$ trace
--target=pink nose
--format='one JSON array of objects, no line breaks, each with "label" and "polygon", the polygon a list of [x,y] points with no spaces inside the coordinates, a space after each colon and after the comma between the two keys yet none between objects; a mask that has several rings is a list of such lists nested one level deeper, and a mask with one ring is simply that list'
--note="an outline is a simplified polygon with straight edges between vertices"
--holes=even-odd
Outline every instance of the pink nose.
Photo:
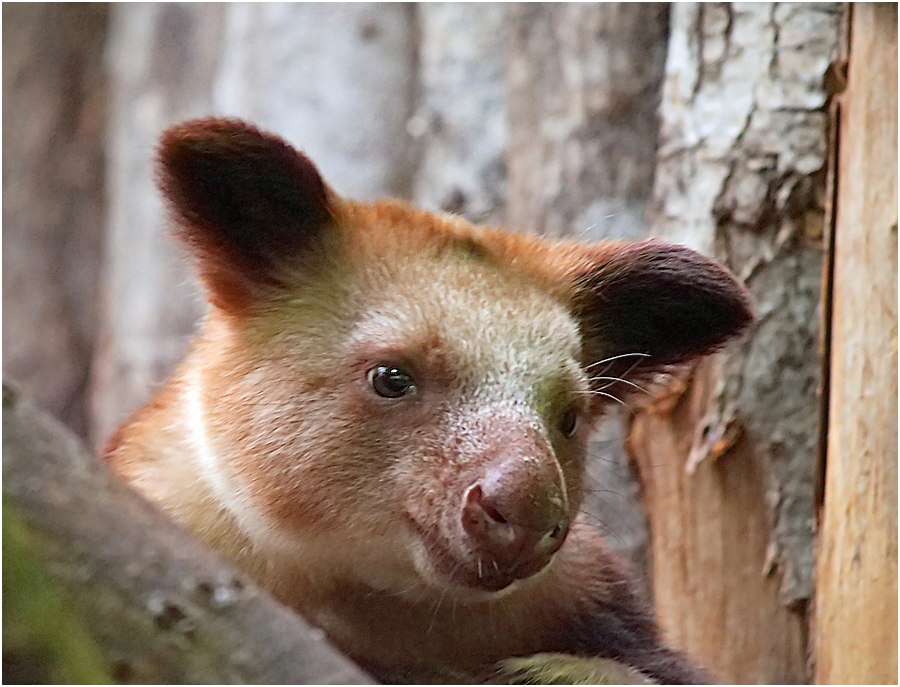
[{"label": "pink nose", "polygon": [[479,554],[487,557],[497,572],[505,576],[520,578],[528,577],[543,568],[562,544],[567,534],[569,522],[565,495],[557,479],[540,479],[517,468],[520,459],[509,461],[494,468],[468,488],[465,494],[461,518],[463,527]]}]

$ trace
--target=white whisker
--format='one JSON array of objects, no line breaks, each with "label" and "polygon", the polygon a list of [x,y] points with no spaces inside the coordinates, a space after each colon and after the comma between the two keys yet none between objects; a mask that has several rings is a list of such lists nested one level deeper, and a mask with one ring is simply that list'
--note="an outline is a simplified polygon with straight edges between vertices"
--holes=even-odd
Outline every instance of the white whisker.
[{"label": "white whisker", "polygon": [[628,409],[631,410],[630,406],[622,400],[615,396],[611,394],[604,392],[600,390],[588,390],[579,392],[579,393],[583,395],[591,395],[602,396],[610,399],[622,405]]},{"label": "white whisker", "polygon": [[[623,374],[618,377],[621,379],[631,374],[631,373],[640,363],[643,359],[638,359],[633,362]],[[599,374],[604,374],[607,370],[608,366],[601,370]],[[608,387],[609,385],[600,388],[602,390]]]},{"label": "white whisker", "polygon": [[610,383],[600,387],[600,391],[604,390],[612,386],[617,382],[621,382],[637,389],[649,395],[651,395],[647,389],[635,383],[623,378],[619,377],[600,376],[591,378],[591,381],[610,380]]},{"label": "white whisker", "polygon": [[441,593],[436,604],[433,612],[431,621],[427,630],[425,634],[430,634],[435,624],[440,606],[447,591],[446,586]]},{"label": "white whisker", "polygon": [[612,362],[621,359],[631,357],[651,357],[650,354],[642,353],[626,353],[602,359],[594,362],[586,366],[586,369],[590,369],[598,365]]}]

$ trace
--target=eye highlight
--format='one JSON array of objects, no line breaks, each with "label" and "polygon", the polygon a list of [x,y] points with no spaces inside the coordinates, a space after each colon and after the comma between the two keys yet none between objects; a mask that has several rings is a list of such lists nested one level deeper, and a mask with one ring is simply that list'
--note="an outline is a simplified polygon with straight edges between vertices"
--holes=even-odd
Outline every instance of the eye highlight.
[{"label": "eye highlight", "polygon": [[400,367],[392,365],[379,365],[368,371],[368,382],[376,394],[385,398],[398,398],[416,393],[417,387],[411,376]]}]

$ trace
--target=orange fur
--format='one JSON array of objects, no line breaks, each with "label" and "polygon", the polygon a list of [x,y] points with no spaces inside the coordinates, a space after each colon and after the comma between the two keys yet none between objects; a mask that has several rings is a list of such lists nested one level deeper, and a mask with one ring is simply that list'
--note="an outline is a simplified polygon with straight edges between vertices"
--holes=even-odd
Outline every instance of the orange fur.
[{"label": "orange fur", "polygon": [[[626,393],[628,383],[606,381],[627,371],[634,378],[715,349],[753,319],[746,293],[724,269],[684,248],[653,242],[588,245],[547,240],[468,224],[460,218],[430,214],[391,199],[369,204],[342,199],[327,187],[309,161],[278,138],[233,120],[199,120],[167,131],[160,149],[160,180],[183,239],[193,251],[213,306],[190,352],[164,389],[113,437],[107,455],[116,471],[328,634],[337,645],[383,680],[465,682],[494,678],[502,660],[546,652],[617,659],[654,681],[692,681],[700,678],[686,660],[661,646],[651,615],[632,592],[626,574],[579,515],[588,424],[607,404],[604,393]],[[396,399],[373,391],[372,372],[385,365],[398,367],[415,384]]]}]

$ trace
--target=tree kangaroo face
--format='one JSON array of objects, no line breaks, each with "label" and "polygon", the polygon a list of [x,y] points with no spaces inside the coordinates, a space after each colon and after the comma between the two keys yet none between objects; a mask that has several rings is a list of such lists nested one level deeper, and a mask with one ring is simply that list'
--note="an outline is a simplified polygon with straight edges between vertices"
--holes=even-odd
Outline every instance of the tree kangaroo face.
[{"label": "tree kangaroo face", "polygon": [[[236,120],[206,119],[167,130],[159,149],[159,180],[181,239],[191,251],[212,307],[186,360],[168,385],[116,435],[108,456],[114,468],[283,599],[319,624],[349,653],[386,676],[479,675],[501,659],[547,650],[614,656],[673,682],[697,678],[676,654],[661,649],[652,620],[603,546],[575,521],[582,499],[585,447],[592,418],[660,371],[714,351],[754,319],[746,291],[723,267],[687,248],[653,240],[591,244],[550,240],[470,224],[460,218],[424,212],[399,201],[355,202],[336,195],[309,160],[281,139]],[[503,638],[484,635],[486,617],[430,635],[436,609],[446,597],[484,612],[505,604]]]},{"label": "tree kangaroo face", "polygon": [[[216,461],[243,503],[232,508],[245,530],[260,539],[277,538],[288,548],[326,540],[380,567],[365,574],[405,589],[414,581],[464,592],[498,591],[545,568],[563,543],[580,503],[585,440],[597,403],[592,404],[579,327],[569,308],[542,289],[486,260],[452,248],[436,254],[430,249],[355,270],[339,287],[318,283],[290,288],[288,295],[248,320],[228,321],[230,349],[204,376],[203,385],[220,402],[207,407],[207,423],[217,438]],[[310,318],[311,303],[327,303],[331,319],[322,311]]]}]

